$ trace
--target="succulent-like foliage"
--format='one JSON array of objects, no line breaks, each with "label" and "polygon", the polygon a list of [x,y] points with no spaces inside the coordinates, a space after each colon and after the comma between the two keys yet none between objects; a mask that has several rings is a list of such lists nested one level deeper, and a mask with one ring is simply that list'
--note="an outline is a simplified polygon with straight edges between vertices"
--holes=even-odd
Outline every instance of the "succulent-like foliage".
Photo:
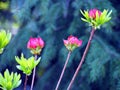
[{"label": "succulent-like foliage", "polygon": [[94,27],[95,28],[100,28],[100,26],[109,21],[111,18],[110,16],[112,12],[112,9],[111,11],[105,10],[102,11],[104,12],[101,12],[100,16],[98,10],[95,14],[96,17],[94,19],[90,17],[88,10],[86,11],[84,11],[80,10],[81,14],[85,17],[80,19],[82,19],[82,20],[90,24],[90,26]]},{"label": "succulent-like foliage", "polygon": [[3,90],[12,90],[17,87],[21,84],[21,80],[20,79],[21,75],[16,73],[13,73],[13,71],[10,75],[10,73],[7,68],[5,72],[4,73],[4,77],[0,72],[0,88]]},{"label": "succulent-like foliage", "polygon": [[10,41],[11,37],[11,33],[6,33],[6,31],[5,30],[1,30],[0,33],[0,55],[2,53],[5,47]]},{"label": "succulent-like foliage", "polygon": [[27,74],[25,75],[30,75],[31,74],[33,69],[35,68],[33,67],[36,67],[40,61],[41,58],[40,58],[37,60],[35,60],[35,58],[33,56],[27,59],[23,57],[25,56],[23,55],[22,53],[20,58],[16,56],[15,57],[16,60],[19,65],[17,65],[17,68],[22,71],[23,71],[23,73]]}]

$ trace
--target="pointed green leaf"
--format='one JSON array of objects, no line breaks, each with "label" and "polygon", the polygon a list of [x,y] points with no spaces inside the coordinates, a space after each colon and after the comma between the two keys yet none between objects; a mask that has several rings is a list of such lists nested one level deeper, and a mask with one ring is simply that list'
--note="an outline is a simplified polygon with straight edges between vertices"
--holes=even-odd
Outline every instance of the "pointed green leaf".
[{"label": "pointed green leaf", "polygon": [[83,18],[81,18],[81,20],[89,23],[89,21]]}]

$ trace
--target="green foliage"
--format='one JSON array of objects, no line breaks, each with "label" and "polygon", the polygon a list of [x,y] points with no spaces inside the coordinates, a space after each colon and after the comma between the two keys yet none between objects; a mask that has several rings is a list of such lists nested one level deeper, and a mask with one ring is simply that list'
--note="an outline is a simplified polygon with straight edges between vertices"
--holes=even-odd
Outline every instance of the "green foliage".
[{"label": "green foliage", "polygon": [[0,33],[0,55],[2,53],[5,47],[10,41],[11,37],[11,33],[6,33],[6,31],[5,30],[1,30]]},{"label": "green foliage", "polygon": [[12,90],[20,85],[21,83],[20,76],[21,78],[20,74],[14,73],[13,72],[10,74],[7,68],[5,72],[4,73],[4,77],[0,72],[0,88],[3,90]]},{"label": "green foliage", "polygon": [[9,7],[9,0],[5,1],[7,2],[0,1],[0,9],[2,9],[7,10]]},{"label": "green foliage", "polygon": [[33,58],[33,56],[27,59],[25,58],[24,57],[23,53],[22,53],[20,58],[16,56],[15,57],[16,60],[19,65],[17,65],[17,68],[22,71],[23,71],[24,74],[29,75],[31,74],[33,69],[37,66],[40,61],[41,58],[40,58],[37,60],[36,61],[34,56]]}]

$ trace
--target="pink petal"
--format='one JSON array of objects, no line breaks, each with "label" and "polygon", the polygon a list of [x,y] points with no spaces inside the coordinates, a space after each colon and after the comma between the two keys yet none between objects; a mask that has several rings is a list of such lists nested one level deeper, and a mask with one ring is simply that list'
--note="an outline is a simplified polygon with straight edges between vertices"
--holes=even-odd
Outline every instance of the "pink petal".
[{"label": "pink petal", "polygon": [[96,13],[98,13],[99,17],[101,15],[101,11],[100,11],[97,9],[91,9],[89,12],[89,17],[95,19],[96,17]]},{"label": "pink petal", "polygon": [[64,45],[68,45],[69,44],[68,40],[63,40],[64,44]]},{"label": "pink petal", "polygon": [[44,40],[43,42],[42,38],[39,37],[38,40],[38,46],[42,48],[44,47]]},{"label": "pink petal", "polygon": [[82,40],[79,40],[78,44],[77,44],[79,48],[82,44]]}]

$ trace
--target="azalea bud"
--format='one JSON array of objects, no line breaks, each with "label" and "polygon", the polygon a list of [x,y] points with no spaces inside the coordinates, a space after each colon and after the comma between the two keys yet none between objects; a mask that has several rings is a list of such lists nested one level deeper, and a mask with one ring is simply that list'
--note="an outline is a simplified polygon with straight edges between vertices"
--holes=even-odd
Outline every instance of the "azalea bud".
[{"label": "azalea bud", "polygon": [[79,40],[78,38],[71,35],[72,36],[69,36],[67,40],[63,40],[64,44],[68,50],[72,51],[76,48],[81,46],[82,44],[82,40]]},{"label": "azalea bud", "polygon": [[39,38],[33,38],[31,37],[27,44],[27,48],[30,49],[32,54],[40,54],[41,50],[44,46],[44,40],[43,42],[42,38],[38,37]]},{"label": "azalea bud", "polygon": [[93,9],[89,11],[89,16],[90,18],[95,19],[96,17],[96,13],[97,15],[97,12],[99,17],[101,15],[101,11],[100,11],[96,9]]},{"label": "azalea bud", "polygon": [[105,10],[102,11],[102,12],[97,9],[90,9],[92,10],[87,11],[89,10],[85,11],[80,10],[80,11],[84,17],[85,18],[81,18],[83,21],[89,23],[89,25],[93,27],[93,28],[97,30],[98,28],[99,30],[100,26],[109,21],[111,18],[110,16],[112,12],[112,9],[111,11]]}]

